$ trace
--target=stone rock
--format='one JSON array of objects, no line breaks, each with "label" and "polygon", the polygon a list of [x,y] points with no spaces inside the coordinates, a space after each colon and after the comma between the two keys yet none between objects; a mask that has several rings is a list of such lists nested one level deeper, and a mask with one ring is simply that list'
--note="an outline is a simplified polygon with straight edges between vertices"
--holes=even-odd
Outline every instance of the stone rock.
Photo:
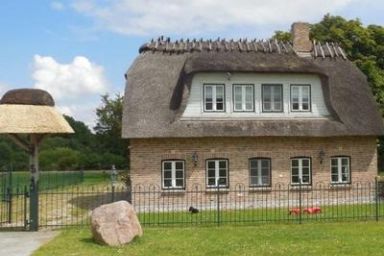
[{"label": "stone rock", "polygon": [[141,236],[143,233],[141,226],[132,205],[126,201],[119,201],[113,203],[102,205],[93,210],[91,216],[91,229],[93,236],[94,240],[99,243],[111,246],[118,246],[129,243],[133,238],[137,236]]}]

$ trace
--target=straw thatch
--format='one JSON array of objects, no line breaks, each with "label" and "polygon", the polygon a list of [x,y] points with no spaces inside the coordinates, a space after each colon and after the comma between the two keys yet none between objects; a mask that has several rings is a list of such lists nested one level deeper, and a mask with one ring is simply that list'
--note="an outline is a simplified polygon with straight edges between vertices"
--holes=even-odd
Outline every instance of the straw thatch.
[{"label": "straw thatch", "polygon": [[[194,137],[210,137],[225,136],[229,137],[250,136],[314,136],[318,137],[333,136],[375,136],[384,134],[384,128],[382,120],[365,76],[352,62],[347,59],[342,49],[335,44],[322,44],[314,42],[315,47],[306,58],[299,56],[290,48],[289,44],[266,42],[253,44],[248,50],[249,41],[244,41],[237,43],[225,41],[219,46],[208,41],[182,41],[184,45],[168,40],[158,40],[146,44],[140,48],[140,54],[128,71],[124,102],[123,127],[122,133],[124,138]],[[250,120],[179,120],[185,109],[188,99],[193,75],[200,72],[240,72],[306,74],[314,74],[320,76],[326,104],[331,116],[330,118],[316,119],[267,120],[256,119]],[[286,51],[281,49],[287,47]]]},{"label": "straw thatch", "polygon": [[0,133],[15,134],[42,134],[65,133],[73,133],[73,130],[64,118],[54,107],[54,102],[50,94],[42,90],[34,89],[18,89],[9,91],[4,95],[0,101]]}]

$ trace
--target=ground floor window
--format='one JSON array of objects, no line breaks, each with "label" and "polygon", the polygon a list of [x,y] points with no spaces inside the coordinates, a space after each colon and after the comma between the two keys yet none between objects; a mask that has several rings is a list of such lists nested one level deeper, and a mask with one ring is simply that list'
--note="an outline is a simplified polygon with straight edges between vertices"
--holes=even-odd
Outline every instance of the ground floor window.
[{"label": "ground floor window", "polygon": [[224,159],[212,159],[206,161],[206,167],[207,183],[207,187],[214,187],[218,185],[221,187],[227,187],[229,186],[228,175],[228,160]]},{"label": "ground floor window", "polygon": [[311,159],[306,157],[301,157],[299,158],[295,158],[291,159],[291,183],[295,185],[301,184],[305,184],[307,185],[311,184]]},{"label": "ground floor window", "polygon": [[183,189],[185,186],[185,165],[183,160],[167,160],[162,162],[162,185],[164,189]]},{"label": "ground floor window", "polygon": [[348,157],[342,156],[344,157],[332,157],[331,160],[331,179],[332,183],[349,183],[350,181],[350,158]]},{"label": "ground floor window", "polygon": [[270,159],[262,158],[251,158],[253,159],[249,159],[250,182],[250,186],[271,186],[271,161]]}]

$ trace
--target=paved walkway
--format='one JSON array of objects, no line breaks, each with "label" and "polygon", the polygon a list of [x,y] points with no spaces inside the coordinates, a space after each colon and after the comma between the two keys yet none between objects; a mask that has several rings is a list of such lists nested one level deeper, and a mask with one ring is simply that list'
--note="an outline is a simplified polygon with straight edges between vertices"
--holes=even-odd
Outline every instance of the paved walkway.
[{"label": "paved walkway", "polygon": [[53,238],[59,233],[54,231],[40,231],[38,232],[0,232],[0,256],[28,256],[42,245],[46,243]]}]

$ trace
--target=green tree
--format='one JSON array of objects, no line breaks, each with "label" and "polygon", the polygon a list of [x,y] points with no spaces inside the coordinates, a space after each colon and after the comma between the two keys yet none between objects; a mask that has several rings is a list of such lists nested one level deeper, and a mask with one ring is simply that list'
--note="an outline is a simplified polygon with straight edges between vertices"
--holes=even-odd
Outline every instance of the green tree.
[{"label": "green tree", "polygon": [[99,146],[99,152],[116,154],[123,157],[127,157],[127,141],[121,138],[122,123],[123,101],[123,96],[117,94],[113,99],[107,94],[101,96],[102,103],[100,107],[96,109],[97,121],[96,125],[94,128]]}]

